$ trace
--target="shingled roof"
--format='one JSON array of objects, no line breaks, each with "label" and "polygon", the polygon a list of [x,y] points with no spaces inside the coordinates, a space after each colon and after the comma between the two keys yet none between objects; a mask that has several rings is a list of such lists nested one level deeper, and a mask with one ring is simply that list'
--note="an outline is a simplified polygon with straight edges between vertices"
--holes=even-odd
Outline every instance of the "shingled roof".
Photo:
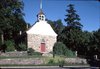
[{"label": "shingled roof", "polygon": [[41,8],[40,11],[38,14],[39,15],[44,15],[44,14]]}]

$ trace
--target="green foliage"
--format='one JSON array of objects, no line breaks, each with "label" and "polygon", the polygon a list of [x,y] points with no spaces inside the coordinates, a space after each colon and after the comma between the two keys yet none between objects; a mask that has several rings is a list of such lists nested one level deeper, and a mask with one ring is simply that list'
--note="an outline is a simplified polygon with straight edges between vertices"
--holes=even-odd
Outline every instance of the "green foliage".
[{"label": "green foliage", "polygon": [[82,42],[82,38],[83,40],[82,35],[82,31],[68,26],[67,27],[66,26],[62,32],[61,37],[60,35],[61,42],[63,42],[68,48],[72,50],[76,50],[78,45],[79,46],[80,46]]},{"label": "green foliage", "polygon": [[13,40],[9,40],[5,41],[5,43],[6,47],[7,46],[6,50],[7,52],[14,51],[15,51],[15,49],[14,45],[15,45]]},{"label": "green foliage", "polygon": [[75,57],[75,53],[67,48],[62,42],[58,42],[54,44],[53,50],[54,58],[55,56],[56,55],[64,56],[71,57]]},{"label": "green foliage", "polygon": [[56,21],[47,20],[48,22],[56,33],[59,35],[64,28],[64,26],[61,20],[59,19]]},{"label": "green foliage", "polygon": [[99,48],[100,50],[100,29],[99,29],[93,33],[95,38],[94,41],[95,39],[95,44],[97,44],[97,48]]},{"label": "green foliage", "polygon": [[22,43],[20,45],[19,43],[19,47],[18,45],[20,51],[26,51],[27,49],[27,48],[26,44]]},{"label": "green foliage", "polygon": [[65,23],[66,21],[68,26],[73,26],[71,27],[82,29],[80,28],[84,25],[80,25],[82,24],[79,22],[80,19],[78,14],[76,14],[76,10],[74,9],[74,5],[72,4],[70,4],[68,5],[69,9],[65,11],[69,12],[67,13],[69,14],[65,15],[67,18],[65,18]]},{"label": "green foliage", "polygon": [[65,63],[65,62],[66,61],[62,60],[60,61],[59,62],[59,67],[63,67]]},{"label": "green foliage", "polygon": [[28,55],[32,55],[34,52],[35,51],[31,48],[29,48],[28,51]]},{"label": "green foliage", "polygon": [[[17,0],[16,1],[14,0],[8,0],[10,1],[6,0],[2,0],[1,2],[0,0],[0,8],[1,6],[0,11],[0,20],[1,18],[0,23],[0,28],[2,31],[12,28],[12,25],[16,16],[18,16],[18,17],[22,15],[22,11],[23,5],[21,1]],[[5,15],[4,16],[4,14],[5,14]]]},{"label": "green foliage", "polygon": [[71,50],[67,49],[67,57],[71,57],[69,58],[73,57],[76,57],[75,52]]},{"label": "green foliage", "polygon": [[29,48],[28,51],[28,55],[36,55],[41,56],[42,54],[43,53],[36,52],[31,48]]},{"label": "green foliage", "polygon": [[56,44],[55,42],[53,49],[53,53],[59,55],[66,55],[66,46],[61,42],[57,42]]},{"label": "green foliage", "polygon": [[72,51],[78,50],[78,46],[81,46],[83,38],[83,33],[81,29],[82,27],[81,23],[80,22],[79,23],[80,19],[78,14],[76,14],[76,10],[74,9],[74,5],[70,4],[68,5],[69,9],[67,10],[68,14],[65,16],[68,18],[65,18],[65,22],[67,23],[67,26],[63,29],[59,38],[60,40],[59,41],[64,43],[69,49],[74,50]]},{"label": "green foliage", "polygon": [[4,36],[5,41],[6,40],[13,39],[16,37],[17,37],[17,36],[20,30],[21,31],[25,31],[26,29],[26,24],[23,18],[23,11],[22,13],[23,7],[23,2],[20,0],[1,0],[0,3],[0,33],[1,31]]},{"label": "green foliage", "polygon": [[47,20],[48,22],[51,26],[58,36],[57,37],[57,41],[61,41],[64,40],[60,38],[62,33],[62,31],[65,27],[62,22],[61,19],[59,19],[55,21]]},{"label": "green foliage", "polygon": [[48,62],[48,64],[54,64],[55,63],[53,59],[50,59]]},{"label": "green foliage", "polygon": [[35,52],[31,55],[37,55],[41,56],[42,54],[43,53]]}]

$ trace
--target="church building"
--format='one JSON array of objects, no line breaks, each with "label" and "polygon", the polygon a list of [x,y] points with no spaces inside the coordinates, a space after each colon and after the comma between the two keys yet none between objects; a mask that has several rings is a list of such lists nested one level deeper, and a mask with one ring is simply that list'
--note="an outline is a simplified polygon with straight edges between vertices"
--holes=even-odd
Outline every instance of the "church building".
[{"label": "church building", "polygon": [[50,25],[50,24],[47,23],[45,15],[42,10],[42,1],[40,4],[40,11],[37,16],[37,21],[27,32],[26,30],[27,36],[27,42],[28,48],[32,48],[33,49],[37,52],[44,53],[48,53],[53,51],[53,47],[57,39],[57,35],[54,31]]}]

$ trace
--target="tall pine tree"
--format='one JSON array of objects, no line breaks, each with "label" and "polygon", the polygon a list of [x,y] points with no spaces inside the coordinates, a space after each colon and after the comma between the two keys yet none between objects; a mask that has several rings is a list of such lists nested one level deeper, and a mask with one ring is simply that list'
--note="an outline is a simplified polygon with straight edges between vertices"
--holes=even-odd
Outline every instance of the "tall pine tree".
[{"label": "tall pine tree", "polygon": [[74,9],[74,5],[72,4],[70,4],[68,5],[69,9],[65,11],[69,12],[68,13],[67,15],[64,15],[68,18],[65,18],[65,22],[67,23],[67,27],[68,26],[81,29],[83,25],[79,22],[80,19],[78,14],[76,14],[76,10]]},{"label": "tall pine tree", "polygon": [[81,46],[82,40],[82,28],[81,30],[82,26],[82,25],[79,21],[80,19],[78,14],[76,14],[76,10],[74,9],[74,5],[70,4],[69,6],[68,4],[69,9],[65,11],[69,12],[67,13],[68,14],[64,16],[66,16],[65,21],[67,24],[68,25],[64,28],[60,37],[61,40],[59,41],[61,41],[70,49],[74,51],[76,51],[79,45],[80,46]]}]

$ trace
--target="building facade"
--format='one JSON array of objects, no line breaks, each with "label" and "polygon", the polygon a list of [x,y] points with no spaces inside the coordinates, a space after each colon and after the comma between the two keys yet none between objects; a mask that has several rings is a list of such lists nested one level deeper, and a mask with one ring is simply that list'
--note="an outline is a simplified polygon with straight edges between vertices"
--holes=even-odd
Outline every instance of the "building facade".
[{"label": "building facade", "polygon": [[37,16],[37,21],[27,32],[26,30],[27,36],[27,42],[28,48],[32,48],[33,49],[37,52],[44,53],[48,53],[53,51],[53,47],[57,39],[57,35],[54,31],[50,25],[51,24],[48,24],[46,20],[44,19],[46,19],[45,15],[42,11],[42,9],[40,9],[40,11],[38,15]]}]

